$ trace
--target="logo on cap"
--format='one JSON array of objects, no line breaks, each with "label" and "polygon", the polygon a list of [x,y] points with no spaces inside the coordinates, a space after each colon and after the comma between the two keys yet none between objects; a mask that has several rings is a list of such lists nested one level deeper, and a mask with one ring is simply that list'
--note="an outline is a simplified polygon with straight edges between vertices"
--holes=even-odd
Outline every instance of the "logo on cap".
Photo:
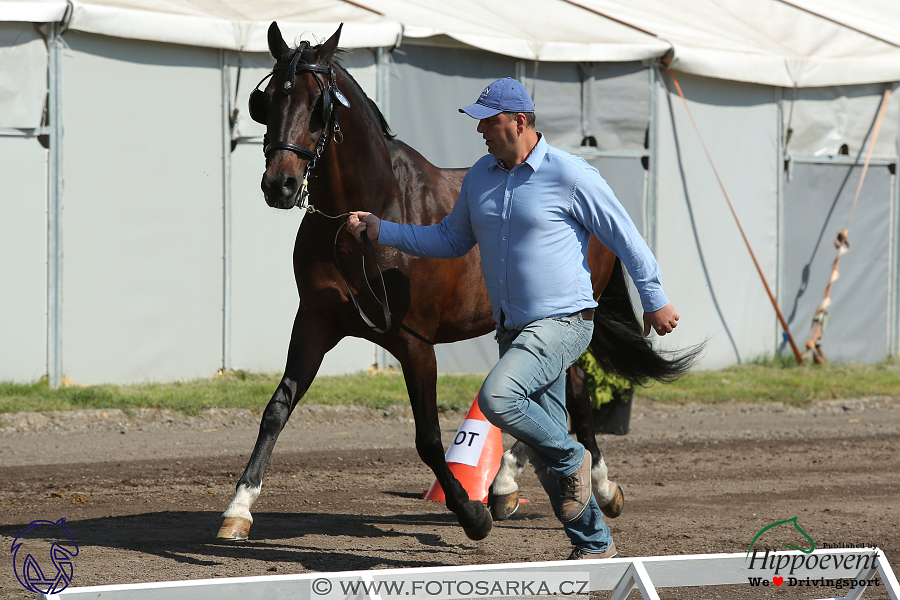
[{"label": "logo on cap", "polygon": [[486,96],[491,92],[490,87],[486,87],[483,91],[481,95],[482,98]]}]

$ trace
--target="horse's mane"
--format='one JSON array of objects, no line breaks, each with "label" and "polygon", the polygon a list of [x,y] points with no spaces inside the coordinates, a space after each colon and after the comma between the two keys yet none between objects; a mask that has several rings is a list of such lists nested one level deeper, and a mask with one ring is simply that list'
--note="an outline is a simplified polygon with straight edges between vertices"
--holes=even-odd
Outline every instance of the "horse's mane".
[{"label": "horse's mane", "polygon": [[[388,139],[394,139],[396,136],[392,131],[386,119],[381,111],[375,103],[365,92],[355,79],[341,63],[341,57],[349,51],[339,47],[332,58],[324,66],[328,66],[333,67],[346,78],[346,80],[350,81],[360,95],[365,99],[369,109],[380,126],[383,136]],[[291,50],[291,55],[295,52],[301,52],[306,49],[318,50],[321,45],[311,46],[307,41],[301,41],[299,45]]]}]

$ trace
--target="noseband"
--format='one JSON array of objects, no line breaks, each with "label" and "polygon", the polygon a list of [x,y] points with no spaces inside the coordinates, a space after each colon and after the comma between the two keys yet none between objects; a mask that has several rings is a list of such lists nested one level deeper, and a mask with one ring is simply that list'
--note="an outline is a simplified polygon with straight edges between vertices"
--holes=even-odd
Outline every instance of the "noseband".
[{"label": "noseband", "polygon": [[[301,59],[302,51],[307,47],[302,45],[292,53],[289,60],[276,62],[272,71],[261,80],[250,95],[249,102],[249,112],[253,120],[264,125],[268,125],[268,109],[265,92],[259,88],[264,82],[278,71],[286,71],[280,91],[286,98],[294,91],[297,71],[311,73],[321,91],[323,127],[314,150],[286,141],[269,142],[268,133],[264,137],[263,150],[264,154],[267,158],[272,152],[283,150],[289,151],[308,161],[303,180],[293,204],[305,207],[308,196],[307,190],[310,173],[323,153],[329,137],[329,128],[333,131],[334,142],[339,144],[344,140],[334,106],[335,98],[343,107],[350,108],[350,104],[337,86],[335,80],[335,71],[333,67],[311,64]],[[317,74],[322,74],[325,78],[320,78]]]}]

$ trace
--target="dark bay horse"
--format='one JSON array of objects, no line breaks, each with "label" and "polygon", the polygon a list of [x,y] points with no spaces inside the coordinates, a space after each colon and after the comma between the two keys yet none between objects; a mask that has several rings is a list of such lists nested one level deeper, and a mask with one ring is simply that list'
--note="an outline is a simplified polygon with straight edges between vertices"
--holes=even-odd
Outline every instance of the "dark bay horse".
[{"label": "dark bay horse", "polygon": [[[494,329],[491,308],[481,273],[478,247],[459,259],[416,258],[389,247],[377,246],[375,250],[394,322],[387,328],[376,293],[383,285],[372,259],[363,261],[361,245],[344,229],[345,219],[326,219],[353,210],[366,210],[398,223],[436,224],[452,210],[466,169],[439,169],[392,135],[380,111],[335,59],[341,28],[322,45],[288,48],[276,23],[271,23],[267,42],[276,64],[264,90],[257,89],[250,97],[251,116],[268,127],[264,147],[266,167],[261,184],[268,206],[289,210],[311,198],[318,212],[306,215],[299,229],[294,248],[294,274],[300,300],[292,331],[284,376],[262,415],[258,439],[218,535],[219,539],[246,540],[252,520],[250,508],[260,493],[263,475],[278,436],[294,408],[313,381],[325,353],[347,335],[367,339],[385,348],[400,361],[415,419],[416,449],[444,489],[447,504],[471,540],[484,539],[492,529],[492,516],[480,501],[472,501],[445,463],[436,405],[436,360],[432,345],[398,326],[397,321],[435,343],[448,343],[482,335]],[[639,384],[651,379],[673,379],[689,368],[691,356],[667,358],[652,351],[643,338],[630,303],[621,266],[613,253],[592,239],[589,263],[596,290],[605,290],[595,320],[594,348],[602,365]],[[593,435],[589,405],[583,399],[571,412],[580,439],[592,453],[596,465],[603,461]],[[368,326],[357,311],[356,302],[363,313],[379,315]],[[494,513],[501,519],[512,512],[501,507]],[[497,505],[502,507],[510,496],[502,493]],[[616,495],[605,481],[607,498]]]}]

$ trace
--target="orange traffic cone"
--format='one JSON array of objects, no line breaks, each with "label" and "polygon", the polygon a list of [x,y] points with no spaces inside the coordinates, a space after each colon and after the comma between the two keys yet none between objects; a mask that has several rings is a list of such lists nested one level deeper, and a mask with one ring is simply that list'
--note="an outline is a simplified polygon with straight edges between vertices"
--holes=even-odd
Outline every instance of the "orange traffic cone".
[{"label": "orange traffic cone", "polygon": [[[501,431],[487,421],[479,408],[476,397],[445,456],[446,460],[451,471],[468,493],[470,500],[487,501],[489,487],[500,466],[503,449]],[[446,502],[445,495],[440,483],[436,480],[424,494],[424,499],[440,502]]]}]

